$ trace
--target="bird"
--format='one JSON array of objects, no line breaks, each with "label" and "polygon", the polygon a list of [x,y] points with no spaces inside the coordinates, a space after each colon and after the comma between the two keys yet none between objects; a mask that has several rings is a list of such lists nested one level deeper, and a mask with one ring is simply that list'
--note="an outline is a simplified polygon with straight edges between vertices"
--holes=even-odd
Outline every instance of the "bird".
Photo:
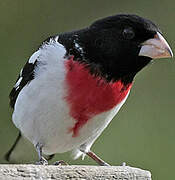
[{"label": "bird", "polygon": [[109,164],[103,160],[92,151],[91,147],[95,141],[101,134],[118,112],[127,99],[133,84],[136,74],[155,59],[173,57],[173,53],[171,49],[157,25],[150,20],[134,14],[117,14],[96,20],[89,26],[82,29],[58,34],[51,36],[41,43],[39,47],[28,60],[20,72],[15,85],[9,95],[11,108],[13,108],[12,121],[19,130],[19,134],[11,149],[7,153],[5,157],[9,162],[13,158],[20,139],[23,138],[31,142],[36,150],[38,157],[37,164],[47,164],[50,159],[57,153],[72,152],[75,159],[86,155],[93,159],[96,163],[102,166],[108,166]]}]

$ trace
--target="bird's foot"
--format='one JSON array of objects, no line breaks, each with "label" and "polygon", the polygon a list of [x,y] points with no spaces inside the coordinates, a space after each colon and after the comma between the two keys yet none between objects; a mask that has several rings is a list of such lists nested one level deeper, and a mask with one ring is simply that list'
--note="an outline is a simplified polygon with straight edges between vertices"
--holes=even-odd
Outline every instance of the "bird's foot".
[{"label": "bird's foot", "polygon": [[43,157],[41,157],[41,159],[34,164],[38,165],[48,165],[48,161]]},{"label": "bird's foot", "polygon": [[58,166],[63,165],[69,165],[69,164],[62,160],[58,161],[57,161],[52,164]]}]

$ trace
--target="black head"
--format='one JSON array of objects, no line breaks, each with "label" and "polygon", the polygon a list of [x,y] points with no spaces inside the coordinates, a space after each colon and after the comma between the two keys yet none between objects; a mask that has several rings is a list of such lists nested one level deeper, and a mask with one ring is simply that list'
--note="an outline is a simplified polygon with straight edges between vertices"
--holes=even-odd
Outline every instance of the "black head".
[{"label": "black head", "polygon": [[[143,50],[144,43],[150,40],[154,40],[157,38],[160,42],[160,37],[158,37],[157,33],[162,37],[159,29],[154,23],[149,20],[143,18],[136,15],[120,14],[118,15],[109,17],[99,20],[95,22],[89,27],[80,31],[76,31],[70,34],[67,34],[68,38],[72,43],[69,41],[66,42],[68,48],[69,54],[75,55],[75,58],[88,64],[91,69],[92,73],[96,73],[104,77],[109,81],[115,81],[120,79],[126,84],[132,81],[136,73],[139,71],[149,63],[153,57],[149,55],[145,57],[145,47]],[[142,49],[143,54],[144,55],[140,54]],[[76,48],[78,43],[79,49]]]}]

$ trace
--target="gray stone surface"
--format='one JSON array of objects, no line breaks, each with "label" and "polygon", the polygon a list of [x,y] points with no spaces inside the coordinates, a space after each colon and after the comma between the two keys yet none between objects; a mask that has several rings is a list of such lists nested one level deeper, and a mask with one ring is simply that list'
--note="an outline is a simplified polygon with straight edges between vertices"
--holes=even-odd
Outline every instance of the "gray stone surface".
[{"label": "gray stone surface", "polygon": [[119,180],[151,180],[151,173],[148,171],[137,168],[135,168],[127,166],[111,166],[107,167],[93,166],[73,166],[75,165],[67,166],[57,166],[49,165],[45,166],[39,165],[0,165],[0,180],[54,180],[58,179],[67,180],[71,179],[72,180],[92,180],[90,179],[99,180],[108,180],[112,179]]}]

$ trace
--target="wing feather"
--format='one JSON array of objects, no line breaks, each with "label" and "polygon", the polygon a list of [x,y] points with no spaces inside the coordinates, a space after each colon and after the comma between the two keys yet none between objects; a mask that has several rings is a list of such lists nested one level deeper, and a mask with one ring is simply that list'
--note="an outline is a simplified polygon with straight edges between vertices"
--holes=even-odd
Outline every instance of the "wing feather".
[{"label": "wing feather", "polygon": [[13,109],[15,104],[15,103],[18,96],[20,92],[23,88],[25,86],[29,83],[30,83],[30,81],[34,79],[34,72],[35,68],[37,65],[37,59],[39,55],[38,51],[34,53],[25,65],[23,69],[21,71],[16,81],[16,83],[11,91],[9,95],[10,101],[10,105]]}]

